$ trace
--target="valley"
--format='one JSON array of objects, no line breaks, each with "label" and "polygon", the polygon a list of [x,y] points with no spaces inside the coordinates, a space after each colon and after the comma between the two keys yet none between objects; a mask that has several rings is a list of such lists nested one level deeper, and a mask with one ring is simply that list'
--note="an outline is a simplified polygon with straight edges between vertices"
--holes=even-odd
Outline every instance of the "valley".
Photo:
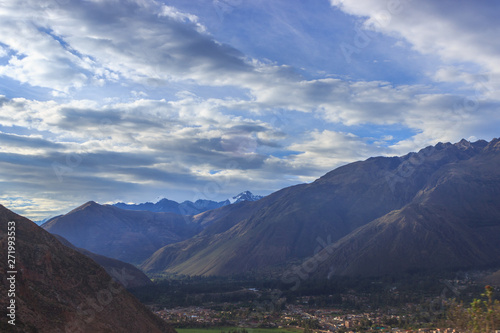
[{"label": "valley", "polygon": [[131,290],[137,297],[154,309],[155,313],[176,329],[211,329],[218,332],[229,326],[243,328],[251,332],[261,328],[274,329],[279,332],[278,328],[309,329],[315,332],[376,331],[402,331],[424,329],[433,329],[453,327],[451,322],[447,318],[447,313],[457,301],[469,303],[481,294],[482,280],[488,272],[467,272],[459,275],[447,274],[436,275],[404,276],[399,278],[363,279],[337,279],[333,281],[306,281],[302,287],[294,292],[278,281],[238,278],[188,278],[159,281],[152,287],[138,288]]}]

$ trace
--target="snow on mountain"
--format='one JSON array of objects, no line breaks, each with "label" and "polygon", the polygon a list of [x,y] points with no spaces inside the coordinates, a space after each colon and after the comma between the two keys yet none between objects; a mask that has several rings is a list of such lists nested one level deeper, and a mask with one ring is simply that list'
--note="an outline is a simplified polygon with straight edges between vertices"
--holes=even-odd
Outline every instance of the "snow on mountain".
[{"label": "snow on mountain", "polygon": [[250,191],[245,191],[235,196],[230,199],[229,200],[231,204],[238,203],[244,201],[255,201],[259,200],[264,197],[263,196],[257,195],[252,194]]}]

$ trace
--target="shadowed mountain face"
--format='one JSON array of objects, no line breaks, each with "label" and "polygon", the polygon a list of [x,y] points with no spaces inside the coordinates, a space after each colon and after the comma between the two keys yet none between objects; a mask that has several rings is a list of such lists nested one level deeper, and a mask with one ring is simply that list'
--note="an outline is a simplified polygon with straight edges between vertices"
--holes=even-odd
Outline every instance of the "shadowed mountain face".
[{"label": "shadowed mountain face", "polygon": [[148,257],[158,249],[164,245],[184,240],[194,235],[200,230],[199,226],[191,222],[193,218],[169,213],[157,213],[145,211],[128,211],[112,206],[98,204],[94,202],[89,202],[64,215],[57,217],[42,225],[44,229],[54,234],[60,235],[79,248],[83,248],[95,253],[130,263],[139,263]]},{"label": "shadowed mountain face", "polygon": [[[499,164],[498,139],[489,143],[482,141],[471,143],[464,140],[456,144],[439,144],[402,157],[378,157],[340,167],[312,183],[290,187],[274,193],[256,202],[245,202],[203,213],[193,218],[198,224],[208,226],[193,239],[165,246],[153,254],[141,267],[148,272],[173,272],[192,275],[227,275],[268,268],[288,262],[299,262],[319,251],[330,243],[329,253],[336,251],[318,272],[327,275],[334,264],[334,274],[380,274],[405,270],[420,269],[468,267],[498,263],[498,244],[493,239],[500,239],[496,226],[500,201],[498,184],[500,177],[496,169]],[[451,259],[458,244],[462,244],[470,255],[462,260],[456,255]],[[396,239],[399,245],[386,252],[379,249],[391,247]],[[361,250],[366,250],[365,256],[357,258]],[[355,259],[359,261],[358,266],[349,265]],[[431,252],[435,259],[427,260]],[[392,257],[395,253],[400,255],[397,259]],[[367,242],[373,246],[365,249]],[[492,256],[497,256],[494,260],[487,260]],[[392,225],[384,231],[385,225]]]},{"label": "shadowed mountain face", "polygon": [[400,209],[389,213],[360,228],[323,251],[319,256],[328,256],[327,260],[320,264],[317,274],[325,276],[329,274],[344,275],[370,275],[393,274],[404,271],[421,270],[448,270],[494,267],[500,265],[500,168],[500,141],[494,140],[477,155],[467,160],[448,164],[435,172],[409,204]]},{"label": "shadowed mountain face", "polygon": [[[0,245],[2,249],[7,249],[7,225],[11,220],[16,223],[15,255],[16,259],[15,267],[17,271],[15,282],[16,326],[6,323],[7,293],[10,286],[5,278],[0,285],[0,303],[2,319],[0,326],[0,332],[39,332],[43,333],[78,332],[176,332],[166,325],[109,276],[104,270],[92,260],[76,251],[61,244],[55,237],[28,220],[0,206]],[[2,277],[8,276],[7,260],[0,260],[0,273]]]},{"label": "shadowed mountain face", "polygon": [[76,247],[60,235],[54,235],[62,244],[83,254],[90,258],[105,269],[108,274],[116,281],[122,284],[126,288],[130,288],[144,286],[153,284],[151,280],[140,270],[134,266],[116,259],[109,258],[101,255],[96,254],[84,249]]}]

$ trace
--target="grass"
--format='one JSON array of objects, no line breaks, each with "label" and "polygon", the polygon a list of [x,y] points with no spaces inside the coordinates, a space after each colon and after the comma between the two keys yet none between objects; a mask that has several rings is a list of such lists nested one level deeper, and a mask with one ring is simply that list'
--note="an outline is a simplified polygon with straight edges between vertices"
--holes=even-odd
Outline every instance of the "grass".
[{"label": "grass", "polygon": [[[177,333],[202,333],[206,332],[219,333],[223,331],[225,332],[238,329],[237,327],[221,327],[217,328],[176,328]],[[245,328],[250,333],[293,333],[304,332],[300,329],[290,328],[274,328],[270,329],[258,328]]]}]

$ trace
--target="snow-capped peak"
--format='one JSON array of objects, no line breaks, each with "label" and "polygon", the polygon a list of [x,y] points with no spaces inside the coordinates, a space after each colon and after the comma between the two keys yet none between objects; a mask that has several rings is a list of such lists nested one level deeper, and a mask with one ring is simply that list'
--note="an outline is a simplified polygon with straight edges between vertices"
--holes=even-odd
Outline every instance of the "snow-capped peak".
[{"label": "snow-capped peak", "polygon": [[238,203],[244,201],[256,201],[262,198],[263,198],[263,196],[257,195],[252,194],[250,191],[245,191],[235,196],[230,199],[229,200],[231,204]]}]

